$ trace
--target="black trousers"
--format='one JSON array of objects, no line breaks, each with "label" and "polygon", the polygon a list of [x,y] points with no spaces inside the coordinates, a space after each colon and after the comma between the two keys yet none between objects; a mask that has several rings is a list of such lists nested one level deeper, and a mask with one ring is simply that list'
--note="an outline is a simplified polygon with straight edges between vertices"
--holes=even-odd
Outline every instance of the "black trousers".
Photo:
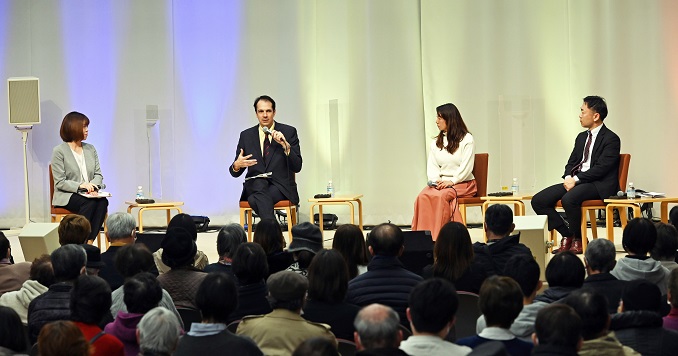
[{"label": "black trousers", "polygon": [[[563,237],[572,237],[581,240],[581,218],[582,220],[581,208],[582,202],[586,200],[601,199],[597,190],[592,183],[581,183],[576,185],[569,192],[565,189],[562,182],[546,188],[535,195],[532,199],[531,204],[534,211],[539,215],[547,215],[548,219],[548,230],[556,229]],[[567,224],[563,219],[560,214],[556,211],[555,206],[560,199],[567,216]]]},{"label": "black trousers", "polygon": [[70,211],[83,216],[89,221],[92,229],[88,240],[93,240],[97,237],[104,222],[105,217],[107,213],[108,201],[106,198],[87,198],[75,193],[71,195],[68,204],[63,207]]},{"label": "black trousers", "polygon": [[246,183],[246,189],[247,199],[250,206],[257,214],[262,219],[274,219],[274,205],[280,201],[286,199],[282,192],[268,179],[258,178]]}]

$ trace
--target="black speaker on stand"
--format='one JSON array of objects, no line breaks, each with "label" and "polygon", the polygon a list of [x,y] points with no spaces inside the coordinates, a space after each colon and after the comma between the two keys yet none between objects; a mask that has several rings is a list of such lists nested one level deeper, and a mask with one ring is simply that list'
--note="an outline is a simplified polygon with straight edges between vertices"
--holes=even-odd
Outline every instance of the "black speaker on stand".
[{"label": "black speaker on stand", "polygon": [[419,275],[421,275],[423,268],[428,265],[433,264],[433,252],[434,244],[430,230],[425,231],[404,231],[404,251],[400,258],[400,260],[407,269]]}]

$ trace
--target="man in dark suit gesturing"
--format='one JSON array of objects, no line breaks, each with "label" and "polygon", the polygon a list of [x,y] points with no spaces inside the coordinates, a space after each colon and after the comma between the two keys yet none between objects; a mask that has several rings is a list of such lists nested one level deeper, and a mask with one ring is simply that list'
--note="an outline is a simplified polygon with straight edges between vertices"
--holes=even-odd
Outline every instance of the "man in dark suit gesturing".
[{"label": "man in dark suit gesturing", "polygon": [[[548,230],[556,229],[562,236],[560,247],[552,252],[556,253],[568,250],[578,254],[582,254],[581,218],[581,205],[584,200],[604,199],[616,194],[619,190],[618,169],[619,165],[620,143],[619,137],[602,123],[608,112],[605,100],[598,96],[589,96],[584,98],[579,117],[581,126],[587,129],[576,137],[574,148],[565,167],[563,182],[549,187],[536,194],[532,200],[532,207],[537,214],[548,216]],[[567,216],[567,224],[555,209],[555,205],[560,199]]]},{"label": "man in dark suit gesturing", "polygon": [[241,200],[247,200],[254,211],[263,219],[274,219],[273,205],[282,200],[289,200],[294,204],[298,204],[299,200],[294,174],[299,172],[302,167],[302,160],[297,132],[294,127],[273,121],[276,112],[275,102],[271,97],[264,95],[255,99],[254,108],[259,124],[241,132],[236,151],[236,159],[228,169],[233,177],[239,177],[247,169]]}]

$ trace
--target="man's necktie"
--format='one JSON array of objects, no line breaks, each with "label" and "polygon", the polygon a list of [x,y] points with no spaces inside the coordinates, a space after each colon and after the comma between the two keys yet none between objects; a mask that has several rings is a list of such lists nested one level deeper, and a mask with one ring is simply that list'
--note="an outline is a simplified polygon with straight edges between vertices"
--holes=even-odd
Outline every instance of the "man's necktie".
[{"label": "man's necktie", "polygon": [[266,132],[264,141],[263,145],[264,155],[265,164],[266,162],[267,164],[271,154],[271,150],[270,134]]},{"label": "man's necktie", "polygon": [[587,141],[585,145],[584,156],[582,161],[576,166],[571,170],[571,176],[573,177],[578,173],[580,172],[582,165],[588,161],[589,156],[589,152],[592,141],[592,135],[591,131],[587,131],[588,135]]}]

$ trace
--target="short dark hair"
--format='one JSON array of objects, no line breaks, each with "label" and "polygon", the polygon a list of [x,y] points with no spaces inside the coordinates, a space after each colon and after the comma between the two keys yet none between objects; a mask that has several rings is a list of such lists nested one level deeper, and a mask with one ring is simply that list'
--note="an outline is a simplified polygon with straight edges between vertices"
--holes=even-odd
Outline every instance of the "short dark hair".
[{"label": "short dark hair", "polygon": [[671,270],[667,284],[667,288],[668,290],[671,294],[671,298],[669,301],[674,308],[678,307],[678,268]]},{"label": "short dark hair", "polygon": [[70,305],[71,313],[71,319],[85,324],[96,325],[100,323],[106,315],[110,315],[110,309],[112,302],[111,289],[107,282],[98,276],[86,275],[81,275],[75,281],[71,293]]},{"label": "short dark hair", "polygon": [[336,345],[329,339],[324,337],[313,337],[306,340],[299,344],[292,354],[292,356],[338,356],[340,355]]},{"label": "short dark hair", "polygon": [[594,271],[598,271],[602,273],[606,273],[611,271],[614,268],[616,256],[616,250],[613,242],[606,239],[595,239],[589,243],[585,252],[585,258],[590,269]]},{"label": "short dark hair", "polygon": [[2,231],[0,231],[0,259],[2,259],[6,258],[10,245],[9,241]]},{"label": "short dark hair", "polygon": [[84,244],[91,232],[91,226],[89,221],[84,216],[76,214],[69,214],[64,217],[59,224],[58,231],[60,245],[73,244]]},{"label": "short dark hair", "polygon": [[517,282],[525,298],[533,294],[539,283],[540,273],[540,268],[533,256],[526,254],[518,254],[511,257],[506,263],[504,268],[503,275],[511,278]]},{"label": "short dark hair", "polygon": [[502,328],[509,329],[513,322],[522,310],[523,306],[523,294],[518,283],[509,277],[495,275],[488,278],[484,281],[480,288],[478,305],[485,318],[488,327],[497,326]]},{"label": "short dark hair", "polygon": [[599,114],[602,122],[607,116],[608,111],[605,99],[599,96],[588,96],[584,98],[583,97],[583,101],[589,109]]},{"label": "short dark hair", "polygon": [[42,285],[48,287],[55,283],[55,279],[54,272],[51,261],[50,255],[44,254],[36,258],[35,258],[31,265],[30,272],[30,279],[36,281]]},{"label": "short dark hair", "polygon": [[276,109],[276,104],[274,100],[270,96],[266,95],[262,95],[256,98],[255,99],[254,104],[253,106],[256,113],[258,102],[264,100],[262,101],[267,101],[271,103],[273,111],[277,110]]},{"label": "short dark hair", "polygon": [[505,236],[510,233],[511,227],[513,223],[513,212],[506,204],[495,204],[488,207],[485,213],[485,222],[487,229],[496,235]]},{"label": "short dark hair", "polygon": [[656,312],[660,312],[662,302],[661,291],[657,285],[643,279],[639,279],[626,282],[622,294],[622,300],[625,311],[640,311],[642,310]]},{"label": "short dark hair", "polygon": [[152,254],[144,244],[128,244],[120,248],[116,254],[114,262],[116,270],[120,273],[123,278],[129,278],[141,272],[148,272],[152,270],[155,265]]},{"label": "short dark hair", "polygon": [[232,258],[234,252],[239,245],[246,242],[246,233],[242,227],[238,224],[233,223],[225,226],[220,229],[217,238],[217,251],[220,257]]},{"label": "short dark hair", "polygon": [[18,353],[22,353],[26,351],[30,345],[20,317],[14,309],[4,306],[0,306],[0,331],[0,346],[7,348]]},{"label": "short dark hair", "polygon": [[68,244],[60,247],[53,251],[50,256],[56,282],[70,281],[75,280],[81,273],[82,268],[86,266],[87,260],[86,252],[81,246],[73,244]]},{"label": "short dark hair", "polygon": [[572,350],[576,349],[581,338],[582,320],[572,307],[567,305],[553,303],[538,311],[535,323],[535,331],[540,345],[551,345]]},{"label": "short dark hair", "polygon": [[673,206],[675,207],[672,207],[669,213],[669,223],[673,225],[674,227],[677,226],[678,226],[678,206]]},{"label": "short dark hair", "polygon": [[635,218],[629,221],[623,231],[622,243],[623,247],[628,253],[638,255],[647,255],[655,245],[657,238],[657,231],[653,222],[646,218]]},{"label": "short dark hair", "polygon": [[396,225],[389,223],[382,223],[373,228],[371,232],[367,236],[368,244],[372,249],[374,255],[391,256],[397,256],[404,244],[404,236],[401,229]]},{"label": "short dark hair", "polygon": [[241,285],[247,285],[263,281],[268,275],[268,271],[269,271],[267,258],[263,249],[259,244],[250,242],[239,245],[236,249],[232,259],[232,269],[240,284]]},{"label": "short dark hair", "polygon": [[285,242],[280,225],[275,219],[262,219],[257,225],[254,233],[253,242],[258,243],[263,248],[266,255],[268,255],[282,251],[285,246]]},{"label": "short dark hair", "polygon": [[656,242],[650,254],[653,259],[660,261],[675,261],[676,255],[678,248],[678,230],[672,225],[659,222],[656,224],[657,236]]},{"label": "short dark hair", "polygon": [[78,112],[74,111],[65,115],[62,121],[60,129],[60,136],[64,142],[82,141],[84,137],[83,129],[91,123],[87,116]]},{"label": "short dark hair", "polygon": [[123,300],[127,308],[128,312],[132,313],[145,314],[150,310],[158,306],[162,298],[162,288],[154,275],[147,272],[141,272],[127,279],[123,286]]},{"label": "short dark hair", "polygon": [[597,338],[607,331],[606,329],[609,317],[608,310],[608,301],[606,297],[598,292],[590,289],[582,289],[571,292],[567,297],[562,300],[563,303],[573,308],[582,320],[582,328],[581,332],[582,336],[585,341]]},{"label": "short dark hair", "polygon": [[546,279],[550,287],[568,287],[581,288],[585,278],[586,271],[583,262],[576,255],[569,251],[564,251],[553,256],[546,267],[545,274]]},{"label": "short dark hair", "polygon": [[231,313],[237,308],[238,302],[238,293],[236,285],[232,278],[224,272],[213,272],[208,274],[200,285],[196,294],[195,301],[196,305],[202,313],[202,318],[207,321],[226,324]]},{"label": "short dark hair", "polygon": [[353,224],[344,224],[339,226],[335,232],[334,238],[332,244],[332,249],[339,251],[344,258],[348,266],[350,279],[355,278],[358,274],[358,265],[367,265],[369,261],[369,253],[366,246],[365,237],[361,229],[357,226]]},{"label": "short dark hair", "polygon": [[457,311],[459,304],[457,293],[452,283],[440,278],[432,278],[420,283],[411,291],[408,301],[412,323],[417,331],[437,334],[446,327],[449,322],[452,321]]},{"label": "short dark hair", "polygon": [[329,250],[323,249],[316,254],[308,269],[308,276],[309,283],[308,296],[311,300],[332,303],[338,303],[344,301],[347,292],[348,284],[348,269],[345,261],[339,252],[335,250]]}]

